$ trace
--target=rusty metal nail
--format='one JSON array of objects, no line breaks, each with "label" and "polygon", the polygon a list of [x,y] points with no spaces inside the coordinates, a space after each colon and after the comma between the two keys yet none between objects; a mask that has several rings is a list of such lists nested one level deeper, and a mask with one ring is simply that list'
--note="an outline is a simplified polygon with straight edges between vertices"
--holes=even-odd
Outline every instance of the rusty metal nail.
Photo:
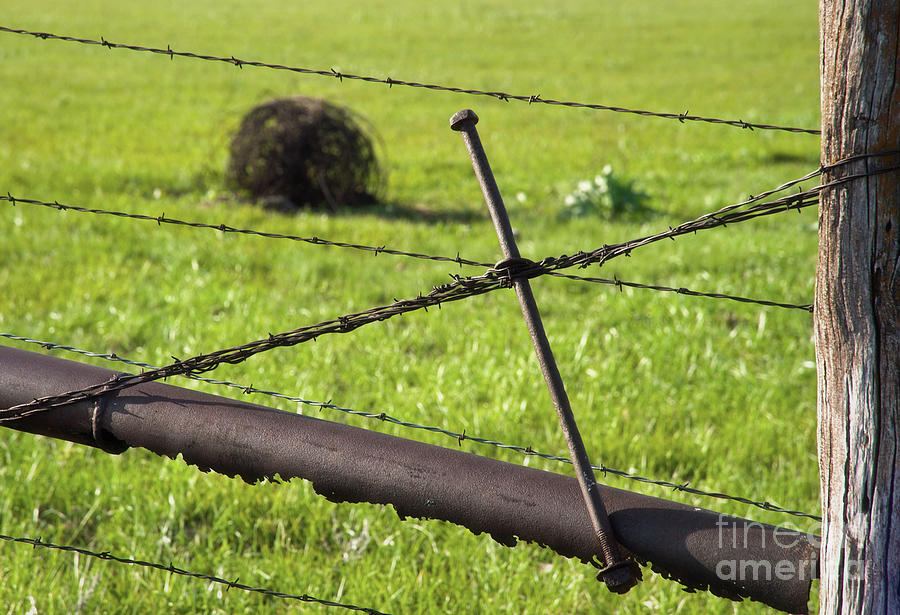
[{"label": "rusty metal nail", "polygon": [[[626,593],[639,581],[640,570],[636,563],[622,556],[620,548],[614,537],[605,506],[600,495],[594,474],[581,437],[557,366],[529,283],[526,278],[513,276],[510,271],[523,314],[565,438],[588,511],[604,560],[599,576],[613,593]],[[472,109],[464,109],[453,115],[450,122],[452,130],[461,132],[491,216],[506,261],[521,258],[507,212],[475,126],[479,118]]]}]

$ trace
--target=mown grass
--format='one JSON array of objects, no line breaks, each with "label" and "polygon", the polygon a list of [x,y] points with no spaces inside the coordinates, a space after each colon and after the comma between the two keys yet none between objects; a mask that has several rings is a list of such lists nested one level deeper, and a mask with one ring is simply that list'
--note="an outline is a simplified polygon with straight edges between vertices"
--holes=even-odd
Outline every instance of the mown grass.
[{"label": "mown grass", "polygon": [[[455,110],[472,107],[525,254],[536,258],[587,249],[658,230],[801,175],[817,165],[817,138],[499,101],[152,56],[1,34],[0,44],[0,192],[39,199],[321,237],[492,261],[499,259],[496,241],[460,139],[446,124]],[[319,68],[642,108],[814,127],[818,119],[816,3],[657,1],[637,4],[507,1],[468,3],[303,3],[159,2],[140,6],[96,0],[78,4],[1,2],[4,25]],[[509,549],[442,522],[400,521],[389,507],[329,504],[303,482],[251,486],[136,450],[118,456],[16,432],[0,433],[0,531],[168,563],[286,591],[361,604],[389,612],[580,613],[612,612],[751,613],[768,609],[685,592],[654,575],[624,598],[608,594],[590,569],[531,545]],[[541,278],[533,284],[589,450],[597,461],[637,473],[812,511],[818,510],[811,321],[807,313]],[[415,294],[448,280],[446,265],[25,206],[0,206],[0,330],[157,363],[223,347]],[[408,316],[217,370],[223,378],[561,454],[565,450],[513,294],[500,292]],[[371,211],[287,215],[265,212],[226,193],[222,175],[229,135],[247,108],[272,96],[298,93],[326,97],[364,114],[378,131],[389,180],[383,204]],[[811,300],[816,239],[814,212],[768,218],[642,249],[589,274],[797,302]],[[10,612],[225,613],[323,611],[111,563],[1,544],[0,601]],[[636,223],[558,219],[564,194],[607,164],[647,192],[656,215]],[[739,504],[691,497],[608,477],[611,484],[778,524],[791,519]],[[322,411],[322,417],[454,447],[446,437]],[[463,449],[563,473],[569,468],[465,442]],[[294,411],[291,405],[261,396],[252,400]]]}]

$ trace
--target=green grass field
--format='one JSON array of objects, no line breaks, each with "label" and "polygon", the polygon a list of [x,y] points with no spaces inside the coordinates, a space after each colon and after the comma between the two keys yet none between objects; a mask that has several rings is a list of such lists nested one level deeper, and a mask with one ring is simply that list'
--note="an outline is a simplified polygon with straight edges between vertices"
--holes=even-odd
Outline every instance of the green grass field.
[{"label": "green grass field", "polygon": [[[593,248],[660,230],[799,176],[818,166],[818,138],[437,93],[100,48],[0,34],[0,194],[318,237],[494,262],[501,255],[460,137],[448,128],[449,116],[471,106],[525,255],[536,259]],[[456,3],[258,3],[204,0],[146,3],[0,0],[0,25],[278,63],[579,101],[817,128],[819,112],[816,2],[659,0],[637,3],[514,0]],[[587,567],[530,544],[510,549],[441,521],[401,521],[390,507],[331,504],[301,481],[252,486],[135,449],[119,455],[2,429],[0,436],[0,531],[166,563],[265,587],[399,613],[762,613],[770,609],[688,592],[646,571],[646,581],[624,597],[608,593]],[[805,312],[542,278],[532,283],[591,458],[634,473],[814,512],[818,511],[812,318]],[[3,203],[0,207],[0,331],[160,364],[425,292],[459,269],[422,261]],[[512,292],[498,292],[266,354],[212,374],[247,384],[561,454],[563,441]],[[389,176],[383,203],[368,211],[270,213],[228,194],[223,177],[229,136],[251,105],[291,93],[325,97],[365,116],[381,135],[381,156]],[[167,574],[0,542],[0,613],[234,613],[333,612],[322,607],[284,602]],[[817,233],[815,212],[806,209],[660,243],[586,274],[801,303],[812,300]],[[626,222],[559,218],[565,194],[608,164],[647,193],[654,216]],[[608,477],[617,486],[768,522],[811,528],[784,515]],[[456,448],[448,437],[306,408],[325,418]],[[564,473],[572,468],[467,442],[463,450]],[[254,395],[253,401],[295,411],[295,405]]]}]

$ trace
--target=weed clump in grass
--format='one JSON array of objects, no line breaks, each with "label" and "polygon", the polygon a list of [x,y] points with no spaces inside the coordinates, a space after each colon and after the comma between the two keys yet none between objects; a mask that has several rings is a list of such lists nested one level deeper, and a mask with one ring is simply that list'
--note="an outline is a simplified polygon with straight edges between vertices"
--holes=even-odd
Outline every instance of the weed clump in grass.
[{"label": "weed clump in grass", "polygon": [[620,219],[631,220],[645,218],[653,211],[645,205],[649,196],[636,188],[633,181],[627,180],[615,175],[610,165],[606,165],[594,179],[581,181],[575,190],[565,197],[561,218],[599,217],[609,221]]},{"label": "weed clump in grass", "polygon": [[231,143],[226,180],[232,188],[268,203],[277,202],[281,207],[324,206],[334,210],[338,205],[359,206],[374,203],[383,181],[372,141],[351,111],[323,100],[298,96],[268,101],[252,109],[244,118]]}]

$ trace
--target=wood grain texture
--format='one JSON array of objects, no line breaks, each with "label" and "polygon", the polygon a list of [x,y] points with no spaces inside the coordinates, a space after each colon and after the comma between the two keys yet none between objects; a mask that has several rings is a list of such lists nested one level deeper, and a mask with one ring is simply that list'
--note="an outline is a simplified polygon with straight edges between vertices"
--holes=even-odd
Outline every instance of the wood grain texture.
[{"label": "wood grain texture", "polygon": [[[820,614],[900,613],[900,479],[898,445],[900,430],[900,174],[895,171],[845,183],[823,193],[819,218],[819,244],[815,304],[816,355],[818,374],[818,449],[824,522]],[[820,0],[822,119],[822,162],[826,165],[854,155],[895,150],[900,146],[900,104],[898,46],[900,39],[900,8],[895,0]],[[900,164],[900,156],[869,157],[828,171],[823,182],[856,173],[866,173]]]}]

